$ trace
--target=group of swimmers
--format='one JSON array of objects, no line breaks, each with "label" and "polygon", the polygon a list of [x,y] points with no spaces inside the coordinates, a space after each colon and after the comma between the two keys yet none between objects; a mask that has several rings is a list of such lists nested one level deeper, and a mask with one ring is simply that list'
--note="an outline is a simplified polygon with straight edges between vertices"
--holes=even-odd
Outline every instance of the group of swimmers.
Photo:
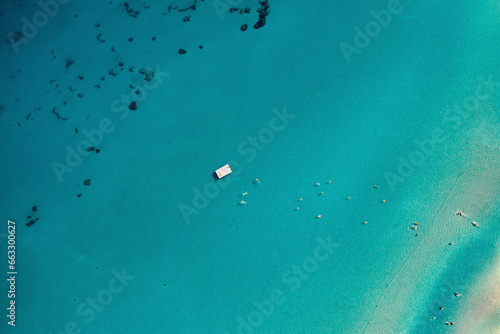
[{"label": "group of swimmers", "polygon": [[[466,217],[465,214],[464,215],[461,211],[457,211],[457,212],[456,214],[463,217]],[[470,222],[473,224],[471,225],[478,227],[478,223],[474,221]]]}]

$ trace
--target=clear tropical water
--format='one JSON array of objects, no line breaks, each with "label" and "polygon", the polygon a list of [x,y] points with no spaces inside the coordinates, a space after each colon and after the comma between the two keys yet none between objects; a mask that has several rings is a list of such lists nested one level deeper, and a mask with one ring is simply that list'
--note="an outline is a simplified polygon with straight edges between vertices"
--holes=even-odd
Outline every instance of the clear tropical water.
[{"label": "clear tropical water", "polygon": [[[498,333],[500,324],[499,251],[500,224],[500,72],[498,62],[500,23],[499,2],[443,1],[438,3],[407,1],[332,2],[272,1],[266,25],[256,30],[258,1],[197,1],[196,10],[179,11],[194,2],[159,3],[129,2],[129,12],[121,2],[67,2],[29,39],[22,18],[32,21],[42,8],[35,3],[4,2],[1,7],[2,48],[1,136],[2,176],[0,202],[2,256],[7,274],[7,219],[16,221],[16,328],[1,322],[3,333],[353,333]],[[234,173],[219,181],[213,181],[212,172],[229,162]],[[9,301],[5,279],[1,286],[4,313]],[[251,8],[250,14],[227,11],[228,7]],[[15,35],[27,43],[11,42]],[[87,152],[89,144],[101,151]],[[127,107],[136,100],[137,111]],[[357,28],[369,35],[359,37]],[[25,223],[40,218],[28,228]]]}]

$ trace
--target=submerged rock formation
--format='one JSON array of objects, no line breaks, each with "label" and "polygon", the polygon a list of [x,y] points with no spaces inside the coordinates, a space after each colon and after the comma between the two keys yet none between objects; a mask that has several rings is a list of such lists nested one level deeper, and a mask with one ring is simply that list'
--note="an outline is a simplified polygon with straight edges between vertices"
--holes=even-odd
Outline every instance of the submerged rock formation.
[{"label": "submerged rock formation", "polygon": [[258,2],[262,6],[256,11],[259,12],[259,19],[257,23],[254,26],[255,29],[258,29],[262,27],[266,24],[266,16],[270,13],[270,9],[269,2],[268,0],[263,0]]}]

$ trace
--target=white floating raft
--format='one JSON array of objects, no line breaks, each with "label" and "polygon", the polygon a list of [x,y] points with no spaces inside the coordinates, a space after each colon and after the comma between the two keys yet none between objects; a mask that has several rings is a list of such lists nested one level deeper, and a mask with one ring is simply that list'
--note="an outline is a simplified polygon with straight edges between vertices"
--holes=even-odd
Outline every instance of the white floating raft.
[{"label": "white floating raft", "polygon": [[229,165],[227,163],[226,165],[216,170],[215,172],[218,178],[221,179],[223,177],[224,177],[232,172]]}]

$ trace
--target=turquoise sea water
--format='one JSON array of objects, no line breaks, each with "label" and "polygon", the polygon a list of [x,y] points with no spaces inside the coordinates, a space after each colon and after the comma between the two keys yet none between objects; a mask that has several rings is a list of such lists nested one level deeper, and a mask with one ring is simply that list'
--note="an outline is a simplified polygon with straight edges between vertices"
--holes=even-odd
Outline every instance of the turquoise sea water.
[{"label": "turquoise sea water", "polygon": [[[337,2],[270,1],[271,11],[263,28],[254,29],[259,1],[221,1],[197,1],[196,10],[178,12],[193,1],[166,3],[129,2],[129,7],[140,12],[135,18],[128,15],[122,2],[68,2],[15,53],[6,36],[0,50],[3,61],[0,121],[2,176],[0,201],[2,258],[7,261],[7,219],[16,221],[16,328],[2,314],[1,333],[262,333],[483,333],[498,333],[500,324],[498,281],[490,281],[499,266],[500,230],[500,73],[498,65],[500,7],[498,2],[442,1],[438,3],[401,1],[390,21],[347,61],[339,45],[343,42],[355,45],[356,26],[362,29],[374,19],[370,11],[379,12],[397,4],[385,1]],[[1,4],[2,36],[22,30],[23,16],[30,19],[41,10],[37,2]],[[71,170],[56,176],[53,163],[66,164],[67,154],[86,139],[85,130],[94,133],[99,154],[94,151],[72,162]],[[212,172],[229,162],[234,174],[215,182]],[[227,3],[252,10],[250,14],[218,12]],[[6,314],[8,285],[2,280],[2,308]],[[156,72],[152,81],[145,81],[140,69]],[[27,228],[28,214],[40,219]],[[127,105],[137,100],[137,110],[130,111]]]}]

